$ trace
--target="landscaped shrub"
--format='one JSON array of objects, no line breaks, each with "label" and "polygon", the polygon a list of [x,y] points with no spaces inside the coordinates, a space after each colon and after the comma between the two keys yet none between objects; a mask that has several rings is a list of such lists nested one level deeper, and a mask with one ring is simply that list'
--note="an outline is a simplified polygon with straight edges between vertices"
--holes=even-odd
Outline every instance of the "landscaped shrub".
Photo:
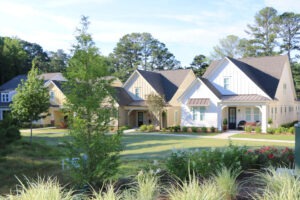
[{"label": "landscaped shrub", "polygon": [[284,124],[282,124],[281,127],[290,128],[290,127],[294,127],[295,124],[298,123],[298,120],[288,123]]},{"label": "landscaped shrub", "polygon": [[148,132],[153,131],[154,131],[154,125],[150,124],[151,125],[147,125],[146,128]]},{"label": "landscaped shrub", "polygon": [[140,127],[140,131],[146,131],[147,129],[147,125],[141,125]]},{"label": "landscaped shrub", "polygon": [[267,133],[270,134],[274,134],[275,133],[275,129],[273,128],[267,128]]},{"label": "landscaped shrub", "polygon": [[186,126],[182,127],[182,132],[188,132],[188,127],[184,127]]},{"label": "landscaped shrub", "polygon": [[213,125],[210,129],[210,132],[213,133],[217,130],[216,129]]},{"label": "landscaped shrub", "polygon": [[201,131],[202,133],[206,133],[207,132],[207,128],[205,127],[201,127]]},{"label": "landscaped shrub", "polygon": [[191,127],[192,131],[192,132],[196,133],[198,131],[198,127]]},{"label": "landscaped shrub", "polygon": [[291,127],[288,129],[288,133],[295,134],[295,127]]},{"label": "landscaped shrub", "polygon": [[256,133],[261,133],[262,131],[261,127],[256,127],[255,130]]},{"label": "landscaped shrub", "polygon": [[251,133],[252,129],[252,127],[250,126],[245,126],[245,130],[247,133]]},{"label": "landscaped shrub", "polygon": [[231,145],[223,150],[219,148],[215,149],[197,151],[183,151],[173,152],[167,160],[167,168],[170,172],[183,180],[184,179],[188,178],[189,174],[188,169],[191,172],[195,172],[197,176],[208,177],[213,174],[222,167],[245,170],[265,168],[271,166],[277,167],[282,166],[292,166],[294,162],[294,153],[293,149],[287,148],[282,149],[278,149],[273,147],[264,147],[257,149],[250,149],[247,147],[242,147]]}]

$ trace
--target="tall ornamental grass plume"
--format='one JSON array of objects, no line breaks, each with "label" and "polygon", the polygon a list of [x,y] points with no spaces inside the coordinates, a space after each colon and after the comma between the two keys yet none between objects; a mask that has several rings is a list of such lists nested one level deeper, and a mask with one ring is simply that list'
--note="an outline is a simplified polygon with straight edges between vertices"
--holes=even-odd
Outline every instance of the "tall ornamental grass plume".
[{"label": "tall ornamental grass plume", "polygon": [[219,170],[216,173],[213,177],[213,181],[214,181],[217,187],[219,192],[221,193],[224,198],[224,199],[229,200],[236,199],[240,189],[240,185],[241,184],[237,183],[237,178],[240,174],[241,173],[240,170],[235,170],[228,168],[224,167]]},{"label": "tall ornamental grass plume", "polygon": [[26,181],[25,185],[21,180],[18,179],[19,183],[15,192],[15,194],[10,194],[3,198],[6,200],[71,200],[75,198],[75,196],[72,196],[73,191],[71,190],[64,190],[64,188],[59,185],[59,183],[56,178],[49,178],[47,179],[39,177],[38,178],[37,180],[30,180],[25,177]]},{"label": "tall ornamental grass plume", "polygon": [[195,175],[194,173],[192,177],[191,175],[188,180],[181,182],[179,182],[170,189],[166,190],[168,191],[169,199],[172,200],[220,200],[224,199],[222,195],[219,191],[215,182],[211,179],[206,180],[202,183],[201,184]]},{"label": "tall ornamental grass plume", "polygon": [[300,199],[300,180],[299,176],[295,176],[288,172],[289,171],[278,172],[273,168],[269,168],[265,173],[261,172],[257,174],[254,181],[259,184],[260,188],[256,193],[252,195],[253,199],[260,200],[296,200]]},{"label": "tall ornamental grass plume", "polygon": [[109,184],[105,189],[105,193],[103,187],[99,192],[93,191],[93,198],[92,196],[91,200],[120,200],[122,199],[122,195],[117,190],[115,193],[114,188],[115,187],[111,184]]},{"label": "tall ornamental grass plume", "polygon": [[141,171],[138,175],[137,178],[136,182],[136,186],[124,192],[123,193],[123,199],[126,200],[155,200],[158,198],[159,194],[159,188],[158,179],[153,173],[147,172],[145,173]]}]

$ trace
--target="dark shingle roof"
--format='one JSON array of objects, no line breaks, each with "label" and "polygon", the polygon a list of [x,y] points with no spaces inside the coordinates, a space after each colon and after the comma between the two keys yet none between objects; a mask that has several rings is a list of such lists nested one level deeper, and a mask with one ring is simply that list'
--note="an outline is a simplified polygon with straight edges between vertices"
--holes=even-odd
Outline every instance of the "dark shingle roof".
[{"label": "dark shingle roof", "polygon": [[[227,58],[232,62],[244,72],[252,81],[256,83],[256,85],[262,89],[267,95],[274,99],[280,77],[274,77],[258,68],[256,68],[248,64],[238,60],[231,58]],[[274,67],[272,66],[267,66],[271,69]],[[275,71],[279,71],[281,70],[277,70]]]},{"label": "dark shingle roof", "polygon": [[200,78],[202,77],[198,78],[213,92],[220,100],[222,97],[222,95],[219,91],[208,79],[204,78]]},{"label": "dark shingle roof", "polygon": [[2,85],[0,87],[0,91],[11,90],[15,90],[21,82],[22,78],[25,82],[27,79],[27,75],[20,75],[16,76]]},{"label": "dark shingle roof", "polygon": [[[269,96],[274,99],[279,81],[281,77],[284,66],[288,59],[287,55],[281,55],[277,56],[270,56],[266,57],[248,58],[237,59],[226,57],[238,67],[251,79]],[[211,72],[215,70],[226,58],[212,62],[203,76],[205,78],[207,78]]]},{"label": "dark shingle roof", "polygon": [[113,87],[114,91],[114,95],[112,95],[116,98],[115,99],[120,106],[123,106],[128,105],[133,102],[133,100],[130,96],[126,91],[124,88],[120,87]]},{"label": "dark shingle roof", "polygon": [[139,70],[138,71],[146,80],[159,94],[164,95],[166,102],[170,101],[183,81],[187,75],[191,70],[187,69],[182,69],[180,70],[174,70],[154,71],[154,72]]}]

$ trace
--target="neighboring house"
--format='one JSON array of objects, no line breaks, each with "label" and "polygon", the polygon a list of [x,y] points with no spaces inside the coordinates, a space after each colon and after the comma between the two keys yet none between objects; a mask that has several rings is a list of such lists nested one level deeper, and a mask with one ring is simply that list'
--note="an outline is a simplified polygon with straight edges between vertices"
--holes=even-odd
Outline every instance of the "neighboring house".
[{"label": "neighboring house", "polygon": [[[65,118],[61,110],[65,101],[65,96],[62,91],[61,86],[62,82],[66,80],[61,73],[45,73],[38,76],[43,79],[44,79],[45,83],[45,87],[49,89],[50,100],[49,111],[49,116],[45,118],[35,122],[35,124],[50,125],[61,126],[65,119]],[[27,79],[27,75],[19,75],[0,86],[0,93],[1,97],[0,102],[0,121],[4,118],[6,114],[10,112],[10,108],[9,106],[12,102],[13,95],[16,93],[16,89],[23,79],[25,82]]]},{"label": "neighboring house", "polygon": [[135,70],[128,80],[124,83],[123,87],[115,87],[118,110],[118,117],[119,121],[118,126],[122,126],[126,125],[130,127],[138,127],[144,124],[159,124],[157,119],[152,120],[151,114],[148,110],[146,103],[147,95],[153,93],[164,97],[166,104],[162,118],[163,127],[167,127],[176,125],[180,125],[181,106],[177,99],[196,78],[192,70],[184,69],[176,70],[154,71],[154,72],[139,70]]},{"label": "neighboring house", "polygon": [[283,124],[299,119],[300,115],[300,105],[296,98],[295,90],[288,56],[278,56],[240,59],[239,60],[227,57],[221,60],[212,62],[205,73],[202,78],[195,79],[180,97],[179,100],[182,104],[181,126],[216,127],[220,130],[222,129],[222,122],[226,117],[229,129],[236,129],[239,122],[243,120],[261,125],[262,131],[266,132],[268,118],[272,119],[273,123],[272,126],[277,127]]}]

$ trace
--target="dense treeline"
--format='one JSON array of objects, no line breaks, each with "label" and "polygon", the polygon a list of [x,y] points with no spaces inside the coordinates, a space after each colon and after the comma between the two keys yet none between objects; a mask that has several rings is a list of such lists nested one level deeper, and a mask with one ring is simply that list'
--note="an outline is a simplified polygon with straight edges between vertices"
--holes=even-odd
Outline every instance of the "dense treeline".
[{"label": "dense treeline", "polygon": [[32,43],[16,38],[4,37],[0,37],[0,85],[9,80],[15,76],[21,74],[27,74],[31,68],[33,63],[38,67],[41,72],[60,72],[64,70],[67,64],[68,56],[63,50],[58,50],[55,52],[48,52],[44,51],[42,47],[38,44]]}]

